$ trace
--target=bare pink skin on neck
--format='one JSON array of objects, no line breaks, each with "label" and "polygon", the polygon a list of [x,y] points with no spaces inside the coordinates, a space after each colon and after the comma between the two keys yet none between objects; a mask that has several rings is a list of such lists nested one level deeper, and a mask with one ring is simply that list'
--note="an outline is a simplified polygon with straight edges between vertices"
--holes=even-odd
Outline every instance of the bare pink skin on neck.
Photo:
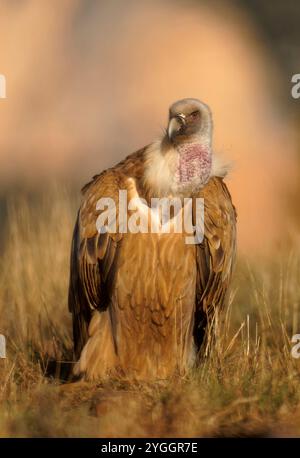
[{"label": "bare pink skin on neck", "polygon": [[208,180],[210,176],[211,171],[212,161],[211,151],[201,145],[197,144],[193,144],[183,144],[177,147],[179,154],[179,160],[178,167],[176,172],[176,176],[180,184],[187,184],[193,181],[199,180],[199,185],[204,185]]}]

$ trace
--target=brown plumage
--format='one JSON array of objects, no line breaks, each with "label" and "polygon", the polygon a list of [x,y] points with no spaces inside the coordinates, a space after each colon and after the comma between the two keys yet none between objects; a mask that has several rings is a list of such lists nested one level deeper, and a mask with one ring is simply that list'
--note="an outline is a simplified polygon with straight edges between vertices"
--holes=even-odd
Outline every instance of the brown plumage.
[{"label": "brown plumage", "polygon": [[[226,167],[220,165],[211,149],[212,122],[209,108],[198,100],[186,99],[171,106],[168,131],[160,141],[152,144],[131,155],[114,167],[101,173],[83,188],[83,198],[75,226],[72,245],[69,297],[69,308],[73,315],[74,350],[77,361],[74,372],[92,380],[111,375],[146,379],[167,377],[174,373],[184,373],[197,362],[197,354],[204,353],[209,324],[213,323],[214,311],[223,306],[231,276],[235,253],[236,233],[236,216],[229,192],[223,180]],[[204,240],[197,244],[185,244],[186,233],[99,233],[95,224],[100,212],[96,207],[100,197],[111,197],[118,206],[119,190],[128,190],[128,201],[137,195],[150,205],[152,197],[174,196],[195,198],[204,197]]]}]

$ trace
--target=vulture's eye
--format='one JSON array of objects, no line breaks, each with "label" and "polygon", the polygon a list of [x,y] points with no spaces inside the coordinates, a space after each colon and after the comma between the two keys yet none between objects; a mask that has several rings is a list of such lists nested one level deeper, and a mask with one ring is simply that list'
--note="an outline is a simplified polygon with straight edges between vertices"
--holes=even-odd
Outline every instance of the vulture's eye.
[{"label": "vulture's eye", "polygon": [[197,110],[195,111],[190,114],[191,119],[197,119],[200,115],[200,114],[199,110]]}]

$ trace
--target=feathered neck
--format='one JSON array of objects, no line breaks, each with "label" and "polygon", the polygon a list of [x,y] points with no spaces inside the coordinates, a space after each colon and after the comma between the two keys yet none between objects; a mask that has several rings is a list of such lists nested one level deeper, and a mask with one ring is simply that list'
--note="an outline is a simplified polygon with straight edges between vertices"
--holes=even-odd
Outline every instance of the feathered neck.
[{"label": "feathered neck", "polygon": [[191,197],[203,187],[209,181],[210,177],[215,176],[224,178],[231,167],[227,164],[211,150],[210,144],[201,144],[194,142],[186,142],[182,145],[174,146],[164,138],[162,140],[155,142],[148,146],[145,152],[145,167],[144,171],[143,184],[153,197],[166,197],[170,196]]}]

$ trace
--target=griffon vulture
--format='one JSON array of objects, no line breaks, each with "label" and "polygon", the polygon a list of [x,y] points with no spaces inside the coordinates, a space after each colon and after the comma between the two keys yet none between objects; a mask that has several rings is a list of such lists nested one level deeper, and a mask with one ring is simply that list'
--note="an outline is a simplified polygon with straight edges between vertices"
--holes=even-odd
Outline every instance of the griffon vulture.
[{"label": "griffon vulture", "polygon": [[[168,127],[161,139],[132,154],[115,166],[97,175],[83,189],[83,200],[79,210],[72,241],[69,298],[69,309],[73,316],[74,351],[76,360],[74,373],[94,381],[110,375],[141,379],[163,379],[173,374],[183,374],[198,362],[199,356],[206,353],[209,337],[213,327],[215,311],[222,308],[231,277],[235,254],[236,238],[236,213],[228,190],[223,180],[227,170],[212,150],[212,116],[208,106],[196,99],[183,99],[170,106]],[[125,231],[118,226],[116,231],[110,230],[108,224],[99,224],[99,217],[104,209],[98,202],[102,199],[116,204],[115,224],[120,220],[120,191],[127,191],[127,201],[140,202],[140,207],[150,210],[152,198],[174,198],[192,201],[192,216],[195,223],[195,203],[198,198],[204,203],[203,238],[195,238],[195,243],[187,243],[186,231]],[[176,211],[174,207],[170,213],[170,222],[176,217]],[[135,212],[127,207],[125,212],[129,218]]]}]

